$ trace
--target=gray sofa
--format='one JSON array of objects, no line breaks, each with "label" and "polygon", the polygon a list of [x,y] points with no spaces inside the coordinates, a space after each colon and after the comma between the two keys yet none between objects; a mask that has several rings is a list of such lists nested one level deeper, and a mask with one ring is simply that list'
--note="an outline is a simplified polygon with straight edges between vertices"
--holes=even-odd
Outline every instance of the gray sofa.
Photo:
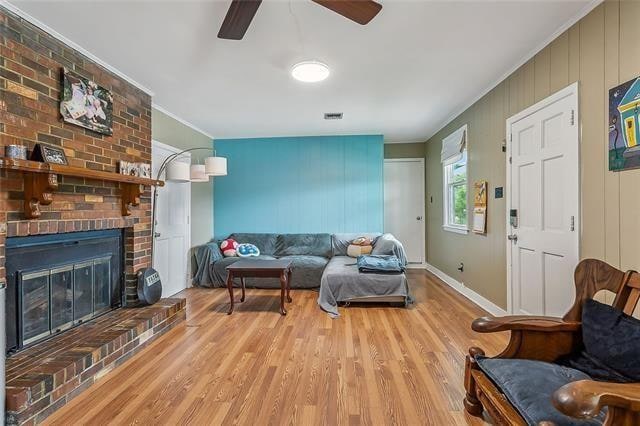
[{"label": "gray sofa", "polygon": [[[357,268],[355,259],[347,256],[347,247],[354,238],[365,235],[374,240],[373,254],[395,254],[405,266],[406,256],[401,243],[390,234],[288,234],[236,233],[229,236],[239,243],[251,243],[256,245],[261,253],[258,259],[291,259],[293,263],[291,287],[295,289],[308,289],[320,287],[319,305],[330,314],[337,316],[337,302],[400,302],[406,304],[412,301],[405,274],[382,274],[360,273]],[[197,248],[194,285],[202,287],[224,287],[227,276],[226,267],[240,259],[239,257],[223,257],[217,241]],[[278,279],[246,278],[246,287],[267,288],[280,288]]]}]

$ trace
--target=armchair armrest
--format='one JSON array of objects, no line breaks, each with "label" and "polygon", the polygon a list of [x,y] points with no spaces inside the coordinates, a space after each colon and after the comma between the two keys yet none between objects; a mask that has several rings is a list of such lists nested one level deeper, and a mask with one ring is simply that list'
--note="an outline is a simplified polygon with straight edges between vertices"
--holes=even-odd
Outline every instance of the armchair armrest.
[{"label": "armchair armrest", "polygon": [[574,332],[579,330],[581,326],[581,322],[565,321],[561,318],[538,316],[505,316],[503,317],[482,317],[473,321],[472,326],[473,330],[480,333],[489,333],[514,330],[551,332],[563,331],[568,332]]},{"label": "armchair armrest", "polygon": [[640,413],[640,383],[628,383],[624,384],[618,383],[598,382],[590,380],[582,380],[567,384],[555,392],[553,396],[553,404],[560,411],[569,416],[577,418],[589,418],[597,416],[605,406],[614,407],[629,412],[635,412],[637,416]]}]

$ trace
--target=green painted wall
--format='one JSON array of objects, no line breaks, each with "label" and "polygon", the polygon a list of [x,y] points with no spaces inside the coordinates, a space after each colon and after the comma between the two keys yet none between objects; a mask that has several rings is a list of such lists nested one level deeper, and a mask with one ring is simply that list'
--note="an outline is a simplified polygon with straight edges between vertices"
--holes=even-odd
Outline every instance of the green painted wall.
[{"label": "green painted wall", "polygon": [[[155,108],[152,111],[152,138],[156,141],[181,149],[185,149],[193,147],[205,147],[212,146],[211,138],[185,125]],[[213,225],[213,188],[212,181],[205,183],[191,183],[191,246],[197,246],[207,242],[214,236]],[[201,159],[210,155],[205,151],[199,152],[192,152],[192,160]]]},{"label": "green painted wall", "polygon": [[425,157],[425,143],[394,143],[390,144],[384,144],[384,158],[390,159],[399,158],[421,158]]},{"label": "green painted wall", "polygon": [[[426,163],[428,262],[502,308],[507,308],[506,257],[506,199],[494,199],[494,187],[506,185],[506,156],[500,149],[505,138],[506,119],[574,82],[579,81],[581,140],[581,197],[582,209],[581,258],[597,258],[623,270],[640,269],[640,198],[637,193],[640,183],[640,169],[615,173],[608,170],[607,143],[609,122],[607,109],[608,89],[640,75],[640,45],[637,41],[637,23],[640,19],[640,1],[606,0],[556,39],[441,130],[427,142]],[[468,124],[469,182],[488,180],[489,189],[487,235],[453,234],[442,229],[442,169],[440,158],[442,139],[464,124]],[[464,262],[464,274],[457,270],[458,262]]]}]

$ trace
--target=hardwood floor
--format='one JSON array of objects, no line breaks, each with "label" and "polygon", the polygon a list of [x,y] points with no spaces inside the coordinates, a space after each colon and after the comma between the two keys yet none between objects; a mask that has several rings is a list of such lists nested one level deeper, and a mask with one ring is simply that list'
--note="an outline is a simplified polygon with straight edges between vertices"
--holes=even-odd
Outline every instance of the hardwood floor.
[{"label": "hardwood floor", "polygon": [[416,424],[438,425],[479,424],[483,422],[465,414],[462,406],[464,359],[468,346],[482,346],[490,355],[499,352],[506,343],[506,335],[477,335],[470,330],[470,322],[484,312],[424,270],[411,270],[408,275],[416,302],[410,309],[363,305],[341,308],[341,318],[332,320],[316,306],[317,291],[292,290],[293,303],[288,305],[288,316],[278,314],[279,290],[247,290],[247,301],[237,304],[233,315],[227,316],[228,294],[225,289],[188,289],[182,293],[188,300],[187,321],[167,333],[47,419],[47,424],[63,425],[78,424],[275,424],[347,424],[351,425]]}]

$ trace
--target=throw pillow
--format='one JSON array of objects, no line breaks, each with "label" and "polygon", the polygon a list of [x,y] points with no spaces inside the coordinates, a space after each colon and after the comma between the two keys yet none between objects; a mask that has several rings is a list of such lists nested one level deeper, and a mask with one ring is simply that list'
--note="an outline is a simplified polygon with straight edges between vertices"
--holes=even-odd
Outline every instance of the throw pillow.
[{"label": "throw pillow", "polygon": [[359,236],[351,241],[347,249],[347,255],[356,259],[358,256],[371,254],[373,249],[372,244],[372,239],[365,236]]},{"label": "throw pillow", "polygon": [[253,244],[245,243],[243,244],[239,244],[237,247],[236,251],[238,256],[241,257],[252,257],[259,256],[260,254],[260,250]]},{"label": "throw pillow", "polygon": [[347,255],[354,258],[357,258],[358,256],[371,254],[373,247],[370,245],[364,245],[350,244],[347,249]]},{"label": "throw pillow", "polygon": [[610,372],[605,378],[616,381],[631,381],[636,382],[640,381],[640,361],[637,356],[640,351],[640,320],[625,314],[625,313],[610,306],[593,300],[588,300],[584,303],[582,317],[582,331],[584,350],[582,355],[588,359],[592,368],[596,367],[601,377],[603,371]]},{"label": "throw pillow", "polygon": [[237,256],[237,251],[238,243],[233,239],[230,238],[223,240],[220,245],[220,250],[221,248],[222,252],[225,257],[232,257]]}]

